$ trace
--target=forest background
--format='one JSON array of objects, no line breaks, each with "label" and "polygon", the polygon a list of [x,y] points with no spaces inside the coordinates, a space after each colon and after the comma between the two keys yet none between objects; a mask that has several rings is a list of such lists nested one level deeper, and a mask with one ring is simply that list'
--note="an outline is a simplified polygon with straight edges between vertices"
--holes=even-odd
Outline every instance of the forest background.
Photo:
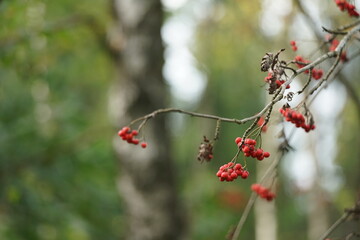
[{"label": "forest background", "polygon": [[[0,238],[13,240],[52,239],[84,240],[93,239],[131,239],[128,234],[129,212],[119,183],[124,167],[117,150],[122,144],[116,133],[125,123],[118,120],[122,105],[116,100],[119,78],[119,61],[115,53],[122,51],[123,41],[114,10],[114,1],[93,0],[84,2],[67,0],[56,1],[42,0],[1,0],[0,6]],[[291,59],[297,54],[310,55],[317,49],[318,42],[312,28],[321,31],[321,26],[335,27],[353,20],[338,9],[333,1],[290,1],[180,0],[176,1],[164,0],[160,9],[164,11],[161,34],[165,48],[163,70],[166,86],[161,94],[167,96],[164,105],[240,119],[260,112],[268,99],[263,79],[267,75],[260,71],[260,61],[266,52],[275,52],[282,48],[286,48],[282,58]],[[344,208],[352,207],[359,196],[360,170],[359,111],[340,82],[335,82],[322,92],[311,107],[317,124],[317,130],[309,134],[298,132],[290,143],[293,148],[281,161],[277,183],[277,199],[269,204],[271,211],[264,219],[275,223],[276,239],[317,239],[343,212]],[[220,139],[215,146],[214,160],[202,164],[196,160],[199,145],[203,139],[203,135],[212,136],[216,122],[173,114],[167,116],[166,123],[170,135],[169,139],[176,189],[175,194],[183,213],[182,239],[223,239],[238,221],[251,194],[250,186],[261,177],[258,163],[249,162],[250,178],[230,183],[220,182],[215,174],[220,166],[228,162],[236,152],[234,138],[242,135],[246,127],[227,123],[221,126]],[[264,213],[257,211],[251,213],[242,232],[242,239],[261,239],[258,220]],[[360,92],[359,59],[355,59],[343,71],[355,94]],[[276,149],[279,116],[274,116],[269,125],[269,131],[263,135],[264,145],[271,149]],[[359,226],[359,222],[344,226],[335,235],[341,237],[350,229]],[[299,48],[297,53],[290,50],[289,40],[296,40]],[[146,150],[134,146],[133,151],[151,151],[154,146],[149,145]],[[316,26],[309,27],[308,17],[313,17]],[[138,117],[149,113],[141,109],[136,112]],[[360,7],[359,2],[354,0],[355,6]]]}]

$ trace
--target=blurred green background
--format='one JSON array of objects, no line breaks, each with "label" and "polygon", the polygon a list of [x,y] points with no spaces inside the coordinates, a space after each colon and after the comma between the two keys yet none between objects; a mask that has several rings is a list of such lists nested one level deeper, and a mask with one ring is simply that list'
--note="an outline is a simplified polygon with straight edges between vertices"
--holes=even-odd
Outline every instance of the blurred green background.
[{"label": "blurred green background", "polygon": [[[116,184],[119,168],[112,142],[118,128],[109,121],[108,100],[109,91],[116,78],[116,66],[99,39],[99,33],[106,40],[106,29],[113,24],[109,1],[97,0],[87,1],[1,0],[0,8],[0,238],[13,240],[52,239],[86,240],[91,239],[124,239],[126,216]],[[292,33],[291,24],[282,23],[282,27],[270,34],[262,29],[260,20],[266,12],[267,1],[251,1],[219,0],[206,3],[204,16],[198,18],[191,48],[197,63],[198,69],[206,75],[206,86],[198,102],[184,102],[174,97],[173,105],[232,118],[244,118],[260,111],[267,97],[263,80],[266,74],[260,72],[259,63],[265,52],[274,51],[288,45]],[[173,132],[172,143],[180,191],[179,195],[188,213],[189,239],[224,239],[230,227],[236,225],[251,193],[249,187],[256,181],[255,174],[246,181],[237,181],[230,183],[221,183],[215,176],[217,169],[232,158],[236,152],[234,139],[242,134],[246,127],[223,123],[220,135],[220,141],[216,143],[214,159],[211,163],[201,164],[196,160],[197,148],[203,135],[212,136],[216,123],[211,121],[184,117],[180,123],[175,119],[169,120],[177,131]],[[359,122],[354,105],[344,96],[338,96],[345,102],[336,118],[335,138],[336,148],[333,156],[336,161],[337,188],[331,189],[322,188],[325,196],[322,200],[327,208],[328,225],[342,214],[343,208],[352,206],[359,191]],[[307,239],[308,211],[306,206],[311,203],[310,189],[300,191],[293,183],[285,163],[281,169],[276,206],[277,214],[279,239]],[[178,14],[192,13],[190,0],[177,9],[167,9],[165,22]],[[254,239],[254,217],[252,213],[243,230],[241,239]],[[341,23],[342,19],[333,5],[328,14],[320,10],[320,16],[326,23],[330,17]],[[348,68],[347,73],[356,89],[360,89],[358,68]],[[295,21],[297,8],[293,2],[289,11],[281,15],[280,21]],[[77,16],[89,16],[97,23],[91,27]],[[256,171],[255,162],[249,162],[248,167],[251,173]],[[288,50],[283,56],[288,60],[295,55]],[[319,167],[320,176],[326,175],[327,169]],[[269,137],[271,141],[276,141],[276,137]]]}]

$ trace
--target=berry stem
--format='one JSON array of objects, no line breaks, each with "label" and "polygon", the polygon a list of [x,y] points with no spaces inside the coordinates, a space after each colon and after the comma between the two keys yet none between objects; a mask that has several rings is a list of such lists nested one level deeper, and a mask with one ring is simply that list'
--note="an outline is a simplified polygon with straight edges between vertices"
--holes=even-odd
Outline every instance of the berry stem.
[{"label": "berry stem", "polygon": [[313,68],[311,70],[310,68],[308,79],[306,83],[302,89],[303,90],[298,91],[297,94],[299,95],[304,92],[304,91],[309,85],[311,81],[312,77],[312,76],[311,72]]},{"label": "berry stem", "polygon": [[215,133],[213,140],[215,141],[219,139],[220,131],[221,123],[221,119],[218,119],[216,124]]}]

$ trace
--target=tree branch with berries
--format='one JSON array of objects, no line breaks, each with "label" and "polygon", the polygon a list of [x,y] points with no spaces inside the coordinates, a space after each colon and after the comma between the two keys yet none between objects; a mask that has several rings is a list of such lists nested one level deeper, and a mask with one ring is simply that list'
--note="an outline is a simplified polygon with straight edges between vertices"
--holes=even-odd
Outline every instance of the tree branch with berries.
[{"label": "tree branch with berries", "polygon": [[[260,71],[268,73],[264,80],[267,85],[266,92],[271,96],[271,100],[256,114],[242,119],[230,118],[202,113],[192,112],[176,108],[159,109],[132,121],[129,125],[122,128],[118,133],[122,140],[130,144],[139,145],[143,148],[148,147],[145,137],[141,135],[144,127],[151,120],[156,121],[157,115],[175,113],[216,121],[216,126],[214,130],[214,137],[209,139],[205,135],[199,147],[197,158],[201,163],[211,161],[214,157],[213,153],[214,145],[219,139],[220,125],[224,123],[241,125],[250,123],[248,127],[243,134],[235,139],[236,153],[228,162],[222,165],[214,175],[222,182],[231,182],[239,178],[246,179],[251,174],[247,168],[247,159],[252,158],[261,161],[268,158],[273,163],[259,183],[252,183],[251,188],[252,194],[237,226],[231,235],[231,239],[238,239],[244,223],[257,197],[269,201],[276,199],[276,190],[273,183],[278,174],[274,174],[281,159],[291,148],[288,143],[291,136],[287,136],[282,132],[283,141],[278,147],[280,154],[273,154],[262,149],[262,142],[261,135],[269,128],[268,124],[278,103],[286,102],[278,108],[279,114],[284,121],[292,123],[295,127],[307,132],[316,131],[316,122],[309,108],[311,104],[318,95],[327,85],[331,84],[345,65],[350,63],[360,52],[356,51],[349,53],[348,51],[355,41],[360,39],[360,21],[356,20],[335,29],[322,28],[328,34],[322,41],[320,48],[327,48],[327,52],[314,59],[309,59],[297,54],[293,59],[287,60],[283,59],[282,54],[286,49],[281,49],[275,53],[269,52],[264,55],[260,62]],[[334,1],[341,11],[347,12],[349,16],[358,19],[359,14],[353,5],[344,0]],[[293,92],[290,84],[294,81],[298,81],[302,86],[301,91]],[[292,51],[297,52],[300,48],[294,39],[290,43]],[[327,62],[330,67],[326,69],[318,67],[322,62]],[[302,100],[296,106],[292,102],[294,98]],[[305,76],[306,82],[301,81],[300,76]],[[241,154],[243,162],[238,161]]]}]

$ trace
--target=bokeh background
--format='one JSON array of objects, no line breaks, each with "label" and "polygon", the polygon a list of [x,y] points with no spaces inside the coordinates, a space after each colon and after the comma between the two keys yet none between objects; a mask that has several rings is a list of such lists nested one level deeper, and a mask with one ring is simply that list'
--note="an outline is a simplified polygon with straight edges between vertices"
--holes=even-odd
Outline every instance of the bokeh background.
[{"label": "bokeh background", "polygon": [[[131,218],[119,183],[124,167],[118,152],[124,143],[117,140],[117,132],[128,119],[119,122],[121,103],[114,103],[121,64],[113,53],[122,50],[123,42],[114,10],[114,1],[28,0],[0,0],[0,239],[21,240],[45,239],[50,240],[130,239],[127,229]],[[288,61],[297,54],[316,57],[318,41],[307,19],[311,16],[318,32],[322,25],[332,28],[353,20],[345,14],[340,12],[332,1],[312,0],[297,1],[281,0],[243,1],[237,0],[163,0],[161,8],[164,13],[161,35],[165,49],[163,73],[167,98],[164,105],[239,119],[253,115],[260,111],[268,99],[263,79],[267,74],[260,71],[260,61],[266,52],[275,52],[282,48],[287,48],[281,57]],[[307,135],[298,129],[289,144],[295,149],[285,156],[278,169],[277,192],[278,198],[263,208],[269,210],[251,212],[240,239],[262,239],[261,231],[271,231],[270,239],[316,239],[343,213],[343,209],[353,206],[360,193],[360,166],[359,111],[341,83],[334,81],[311,106],[317,126],[317,130]],[[234,138],[242,135],[246,127],[233,124],[221,124],[220,140],[216,143],[213,162],[202,164],[195,159],[203,135],[212,136],[217,122],[170,113],[166,119],[173,162],[175,193],[184,216],[183,239],[224,239],[231,227],[236,225],[251,194],[250,185],[260,178],[257,163],[248,161],[249,179],[227,183],[219,182],[215,175],[218,168],[232,159],[236,152]],[[275,151],[280,129],[280,117],[274,113],[268,131],[263,135],[264,147]],[[343,70],[343,75],[351,84],[355,92],[360,92],[359,59],[355,59]],[[360,223],[352,222],[339,229],[333,236],[343,237],[349,229],[358,229]],[[299,53],[291,52],[289,40],[298,41]],[[294,89],[301,89],[304,78],[293,84]],[[140,110],[135,113],[139,117],[148,113]],[[290,125],[285,125],[285,131],[290,133],[292,129]],[[264,227],[260,226],[259,219],[266,219]],[[359,0],[352,2],[360,9]],[[132,146],[135,152],[143,150]]]}]

